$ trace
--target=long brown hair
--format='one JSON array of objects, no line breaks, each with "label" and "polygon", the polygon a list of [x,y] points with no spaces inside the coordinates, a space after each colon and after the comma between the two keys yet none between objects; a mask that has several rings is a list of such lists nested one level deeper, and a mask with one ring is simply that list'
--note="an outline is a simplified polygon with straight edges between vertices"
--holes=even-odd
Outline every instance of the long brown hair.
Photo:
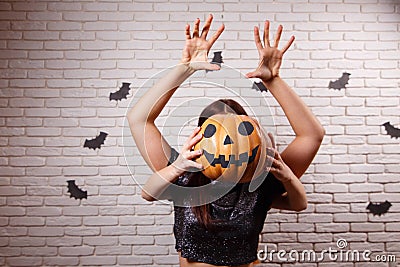
[{"label": "long brown hair", "polygon": [[[199,117],[198,122],[198,126],[202,126],[205,121],[210,117],[216,114],[224,114],[231,113],[239,115],[247,115],[247,114],[243,107],[239,103],[234,100],[230,99],[220,99],[213,102],[203,109]],[[215,221],[211,219],[210,210],[210,204],[202,204],[204,205],[196,206],[192,207],[192,210],[200,224],[206,228],[212,230],[212,223]],[[195,172],[190,175],[189,182],[189,186],[202,186],[210,183],[210,179],[205,176],[202,172]],[[202,198],[201,194],[199,197]]]}]

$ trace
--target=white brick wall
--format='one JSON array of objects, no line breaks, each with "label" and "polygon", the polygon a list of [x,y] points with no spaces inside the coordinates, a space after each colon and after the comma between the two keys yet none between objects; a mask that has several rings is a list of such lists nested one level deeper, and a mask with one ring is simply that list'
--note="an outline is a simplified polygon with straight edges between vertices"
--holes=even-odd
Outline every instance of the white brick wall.
[{"label": "white brick wall", "polygon": [[[223,21],[227,28],[211,52],[222,50],[225,63],[246,73],[257,65],[257,56],[252,36],[253,25],[261,25],[264,19],[271,19],[273,31],[281,23],[284,27],[283,41],[293,34],[297,37],[295,43],[285,56],[281,75],[303,98],[324,125],[327,133],[319,153],[303,178],[309,201],[308,209],[300,213],[271,210],[264,227],[260,247],[265,244],[274,249],[326,249],[340,238],[346,238],[349,248],[394,254],[400,261],[400,196],[399,139],[389,138],[381,125],[389,120],[396,127],[400,127],[400,2],[395,0],[276,0],[182,1],[178,0],[128,1],[40,1],[0,1],[0,155],[0,266],[178,266],[172,231],[173,219],[172,208],[169,203],[148,203],[141,199],[139,185],[132,179],[127,162],[138,184],[144,183],[149,173],[137,151],[121,137],[125,113],[139,87],[148,78],[178,61],[184,41],[184,25],[198,17],[203,20],[211,11],[215,18],[214,29]],[[281,149],[294,137],[288,122],[274,100],[267,94],[277,127],[274,131]],[[365,210],[370,201],[382,202],[386,200],[393,205],[385,216],[374,216]],[[83,148],[83,141],[97,136],[101,130],[110,133],[100,151]],[[71,179],[88,192],[88,199],[78,200],[69,197],[66,181]],[[117,91],[122,82],[130,82],[132,89],[128,98],[118,102],[108,100],[109,93]],[[323,263],[297,263],[301,266],[396,266],[385,263]],[[260,95],[243,89],[242,94],[258,114],[264,110]],[[349,84],[342,90],[328,89],[329,81],[338,79],[344,71],[351,73]],[[179,92],[163,115],[173,111],[172,107],[190,99],[190,93]],[[192,96],[211,97],[224,94],[198,89]],[[176,129],[165,127],[165,133],[172,143],[177,144]],[[186,118],[164,118],[159,121],[171,125],[180,124]],[[229,78],[228,85],[233,87],[242,81]],[[125,163],[123,148],[124,143],[130,156]],[[277,260],[272,266],[290,266]],[[269,119],[262,117],[261,122],[267,124]]]}]

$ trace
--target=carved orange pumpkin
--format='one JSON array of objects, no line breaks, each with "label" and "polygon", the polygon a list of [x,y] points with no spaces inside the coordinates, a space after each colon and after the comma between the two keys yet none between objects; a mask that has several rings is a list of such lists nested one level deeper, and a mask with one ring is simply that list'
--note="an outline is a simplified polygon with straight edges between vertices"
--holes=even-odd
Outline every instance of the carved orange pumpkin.
[{"label": "carved orange pumpkin", "polygon": [[[217,114],[209,118],[203,123],[201,131],[203,137],[200,142],[195,145],[194,149],[202,149],[204,154],[196,160],[204,166],[203,174],[213,180],[220,178],[223,181],[240,182],[242,183],[251,181],[252,178],[261,173],[264,162],[260,162],[260,157],[262,150],[265,151],[264,145],[261,141],[261,133],[259,127],[254,120],[249,117],[244,115],[228,114]],[[257,167],[259,161],[262,166]]]}]

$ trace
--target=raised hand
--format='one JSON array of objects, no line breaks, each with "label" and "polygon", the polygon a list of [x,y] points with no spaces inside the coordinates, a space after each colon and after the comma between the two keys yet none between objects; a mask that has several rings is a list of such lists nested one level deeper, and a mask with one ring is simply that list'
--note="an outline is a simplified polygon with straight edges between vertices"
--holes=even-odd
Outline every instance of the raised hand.
[{"label": "raised hand", "polygon": [[186,39],[185,47],[184,47],[182,55],[181,63],[190,65],[188,66],[194,70],[217,70],[221,68],[218,65],[209,63],[207,60],[208,53],[210,49],[215,42],[220,36],[224,29],[224,25],[222,24],[210,39],[206,40],[207,35],[209,31],[213,17],[210,13],[200,35],[199,31],[200,19],[196,19],[194,26],[193,34],[190,33],[190,26],[191,25],[187,24],[185,29]]},{"label": "raised hand", "polygon": [[269,37],[269,21],[266,21],[264,27],[264,32],[263,37],[264,47],[260,39],[259,29],[256,25],[254,28],[254,37],[256,46],[259,53],[259,64],[255,71],[247,73],[245,77],[252,78],[259,78],[266,82],[270,81],[274,78],[279,76],[279,71],[282,61],[283,54],[287,51],[293,42],[296,37],[292,36],[285,46],[280,50],[278,48],[279,43],[283,28],[282,25],[279,25],[275,38],[273,46],[271,48]]}]

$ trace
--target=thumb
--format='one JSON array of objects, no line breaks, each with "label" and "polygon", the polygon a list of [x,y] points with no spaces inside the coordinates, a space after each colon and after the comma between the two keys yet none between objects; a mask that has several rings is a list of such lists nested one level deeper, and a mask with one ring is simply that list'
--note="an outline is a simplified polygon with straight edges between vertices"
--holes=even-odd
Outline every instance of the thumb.
[{"label": "thumb", "polygon": [[258,71],[252,71],[254,72],[250,72],[246,74],[246,77],[249,78],[259,78],[260,74]]},{"label": "thumb", "polygon": [[212,70],[210,71],[215,70],[219,70],[221,69],[220,65],[211,63],[206,63],[204,66],[205,69],[208,70]]},{"label": "thumb", "polygon": [[207,70],[211,71],[216,70],[220,70],[221,68],[220,66],[216,64],[212,64],[207,62],[193,62],[189,64],[191,65],[191,67],[196,70]]}]

